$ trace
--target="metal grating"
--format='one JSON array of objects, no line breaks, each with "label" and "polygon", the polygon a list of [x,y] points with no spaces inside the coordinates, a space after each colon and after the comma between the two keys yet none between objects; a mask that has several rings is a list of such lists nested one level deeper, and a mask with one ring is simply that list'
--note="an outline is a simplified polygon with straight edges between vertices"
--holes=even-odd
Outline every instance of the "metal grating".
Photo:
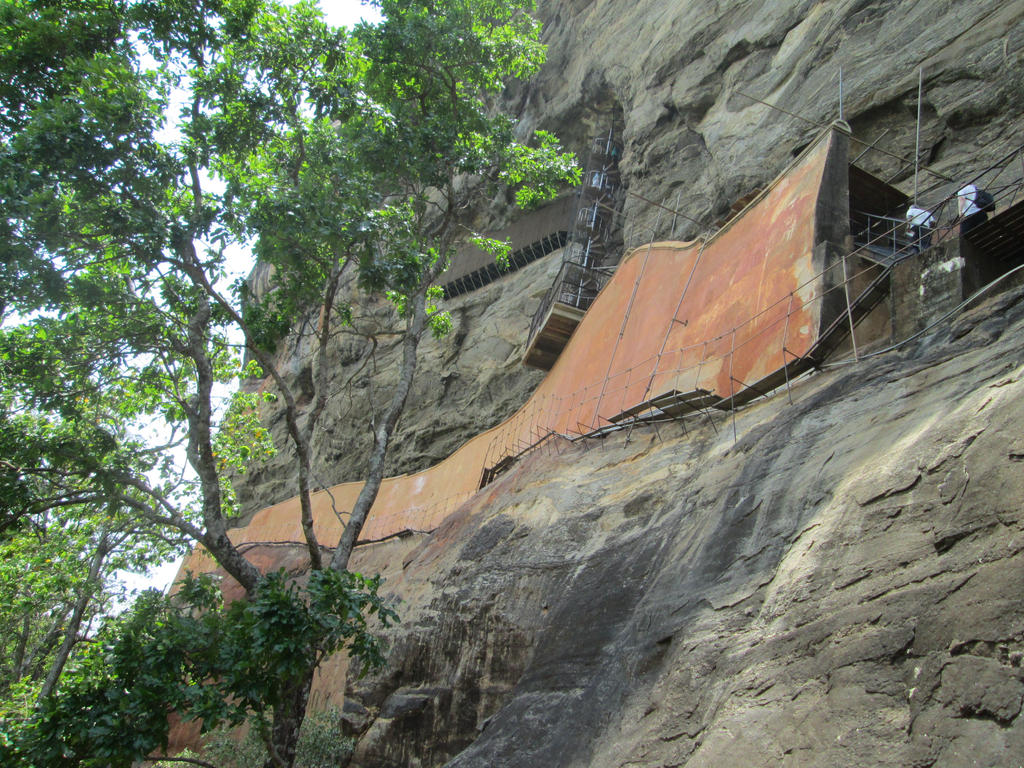
[{"label": "metal grating", "polygon": [[1013,266],[1024,262],[1024,199],[999,213],[964,236],[973,246],[988,256]]},{"label": "metal grating", "polygon": [[508,266],[503,268],[494,263],[490,263],[443,285],[444,297],[449,299],[482,287],[505,275],[521,269],[532,262],[565,246],[569,234],[563,230],[547,236],[513,252],[509,258]]},{"label": "metal grating", "polygon": [[594,269],[572,262],[564,262],[561,267],[551,287],[541,302],[531,324],[524,364],[544,370],[550,369],[580,321],[610,277],[607,271]]}]

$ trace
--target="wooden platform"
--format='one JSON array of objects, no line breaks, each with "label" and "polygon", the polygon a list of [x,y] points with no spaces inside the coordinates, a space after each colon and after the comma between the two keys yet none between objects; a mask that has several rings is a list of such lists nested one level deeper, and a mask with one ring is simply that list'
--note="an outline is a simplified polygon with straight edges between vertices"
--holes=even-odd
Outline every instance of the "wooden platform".
[{"label": "wooden platform", "polygon": [[524,354],[523,364],[546,371],[552,367],[585,314],[585,310],[555,301],[552,305],[538,331]]}]

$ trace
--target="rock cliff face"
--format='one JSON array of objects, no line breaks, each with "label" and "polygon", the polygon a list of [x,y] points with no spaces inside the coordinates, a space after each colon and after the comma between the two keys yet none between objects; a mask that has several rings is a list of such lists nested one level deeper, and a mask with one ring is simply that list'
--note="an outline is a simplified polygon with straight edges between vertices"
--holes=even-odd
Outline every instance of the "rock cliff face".
[{"label": "rock cliff face", "polygon": [[[453,318],[452,332],[442,339],[425,338],[412,393],[390,449],[388,476],[415,471],[436,464],[473,436],[501,421],[521,405],[542,378],[542,373],[520,365],[531,316],[560,265],[555,253],[504,279],[454,299],[446,305]],[[396,378],[401,355],[398,337],[388,334],[393,318],[390,308],[382,304],[363,305],[356,325],[376,336],[348,335],[332,348],[332,384],[334,392],[313,442],[315,480],[321,487],[362,478],[372,434],[368,417],[383,399],[379,392]],[[247,513],[295,495],[297,489],[289,467],[291,455],[287,447],[268,463],[255,466],[238,486],[240,504]],[[310,375],[305,350],[285,349],[288,373],[299,381]],[[270,412],[269,423],[277,446],[288,446],[283,412]]]},{"label": "rock cliff face", "polygon": [[[1024,614],[1019,595],[1024,579],[1024,292],[1016,288],[898,350],[811,376],[786,393],[730,416],[621,433],[597,442],[547,445],[471,500],[434,532],[359,548],[352,567],[386,574],[404,622],[391,633],[390,668],[385,675],[346,683],[342,661],[325,667],[315,703],[344,698],[349,726],[358,739],[352,766],[567,766],[1018,766],[1024,753]],[[756,96],[816,123],[839,117],[839,67],[843,68],[843,114],[859,139],[906,158],[913,157],[918,66],[925,69],[921,157],[943,177],[921,174],[922,202],[935,203],[1024,140],[1024,6],[988,1],[702,3],[655,0],[549,0],[541,5],[550,62],[535,82],[507,93],[528,127],[550,128],[583,153],[589,136],[618,119],[624,140],[625,240],[629,246],[655,237],[692,236],[712,226],[735,200],[769,181],[819,128],[740,95]],[[558,265],[556,254],[453,302],[454,333],[428,350],[395,444],[392,473],[428,466],[520,405],[542,376],[518,365],[531,315]],[[341,340],[334,351],[338,388],[316,449],[320,484],[359,479],[367,437],[364,417],[394,369],[394,349],[381,333],[372,357],[365,339]],[[250,511],[294,494],[284,456],[251,474],[239,491]],[[910,191],[913,165],[872,150],[859,163]],[[386,329],[386,309],[366,307],[366,324]],[[303,350],[291,350],[292,376],[304,377]],[[635,194],[680,211],[674,218]]]},{"label": "rock cliff face", "polygon": [[[907,159],[907,163],[874,151],[862,158],[863,167],[881,177],[912,184],[919,67],[924,75],[920,159],[950,179],[959,181],[1022,142],[1020,105],[1024,97],[1024,13],[1019,4],[1000,2],[829,0],[786,0],[758,3],[641,0],[541,0],[549,57],[541,76],[518,94],[530,127],[540,123],[578,144],[612,117],[621,117],[625,150],[620,166],[626,188],[651,200],[677,208],[692,221],[677,220],[677,233],[687,239],[724,214],[735,200],[774,177],[819,128],[840,116],[840,68],[843,76],[843,115],[859,139]],[[644,242],[653,230],[667,235],[671,219],[634,196],[626,200],[626,242]],[[922,175],[922,189],[951,187],[941,177]],[[751,96],[782,108],[788,115],[752,100]]]},{"label": "rock cliff face", "polygon": [[905,348],[807,378],[791,391],[735,415],[674,425],[538,452],[464,506],[433,535],[363,549],[355,567],[386,567],[404,621],[391,635],[390,669],[381,677],[348,682],[345,707],[359,742],[352,766],[506,766],[973,766],[1016,765],[1024,753],[1024,610],[1018,593],[1024,580],[1024,441],[1024,289],[1015,289]]},{"label": "rock cliff face", "polygon": [[[539,8],[549,49],[547,65],[534,81],[505,94],[511,108],[520,112],[524,129],[552,129],[585,158],[590,137],[616,122],[626,147],[620,166],[627,194],[622,221],[626,246],[672,236],[685,239],[708,230],[735,202],[771,180],[819,130],[839,115],[839,69],[843,68],[843,115],[854,130],[853,157],[869,145],[908,159],[914,154],[919,66],[925,71],[920,157],[942,176],[920,173],[921,202],[935,204],[997,158],[1024,143],[1024,8],[997,0],[888,2],[785,0],[760,4],[646,0],[542,0]],[[389,471],[396,474],[426,468],[473,435],[511,415],[540,380],[540,374],[518,365],[531,316],[559,260],[554,256],[452,302],[455,330],[447,340],[430,345],[395,441]],[[394,380],[397,363],[393,338],[379,332],[374,342],[356,336],[342,337],[333,349],[336,389],[316,445],[315,473],[320,486],[361,478],[369,436],[366,417],[379,397],[374,393]],[[256,469],[238,485],[241,507],[249,513],[295,494],[287,448],[277,460]],[[862,167],[912,190],[913,165],[873,149],[858,160]],[[386,307],[365,307],[364,328],[386,332],[390,322]],[[289,368],[298,382],[309,375],[305,349],[291,349]],[[510,204],[499,200],[490,209],[498,225],[510,219]],[[281,414],[269,415],[279,445],[287,446]],[[741,92],[780,106],[798,118],[752,101]],[[680,212],[674,216],[637,195]]]}]

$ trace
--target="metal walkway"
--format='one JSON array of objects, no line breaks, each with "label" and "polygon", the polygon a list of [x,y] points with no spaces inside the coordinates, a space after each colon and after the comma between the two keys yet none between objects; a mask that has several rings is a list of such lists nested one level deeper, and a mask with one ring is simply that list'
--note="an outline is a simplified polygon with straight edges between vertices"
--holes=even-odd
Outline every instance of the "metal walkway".
[{"label": "metal walkway", "polygon": [[551,431],[541,434],[531,443],[520,445],[518,450],[502,457],[492,465],[483,469],[479,487],[483,488],[514,465],[523,456],[556,436],[574,442],[588,438],[600,437],[639,424],[679,420],[694,414],[710,415],[711,410],[732,411],[787,384],[802,374],[817,368],[849,338],[855,328],[889,294],[891,270],[895,260],[882,269],[866,287],[843,308],[819,336],[818,340],[804,356],[794,356],[774,372],[752,383],[733,380],[739,389],[725,397],[701,388],[684,392],[672,389],[642,401],[610,417],[601,419],[609,424],[574,435],[562,434]]},{"label": "metal walkway", "polygon": [[[646,417],[665,414],[675,418],[711,408],[723,411],[734,410],[785,385],[802,374],[818,367],[849,338],[854,329],[889,293],[891,265],[885,267],[859,295],[850,300],[848,308],[839,313],[820,335],[818,339],[805,356],[795,356],[774,372],[754,382],[733,381],[740,389],[724,397],[702,390],[681,394],[673,390],[661,394],[612,418],[611,421],[621,421],[636,413],[641,421]],[[644,406],[649,405],[650,414],[645,412]]]}]

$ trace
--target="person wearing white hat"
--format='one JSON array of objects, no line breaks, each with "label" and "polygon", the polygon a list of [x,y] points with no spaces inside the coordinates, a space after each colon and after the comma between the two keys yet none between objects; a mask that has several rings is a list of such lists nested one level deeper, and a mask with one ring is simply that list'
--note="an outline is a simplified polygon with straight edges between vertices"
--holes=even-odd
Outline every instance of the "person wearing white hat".
[{"label": "person wearing white hat", "polygon": [[957,198],[958,213],[961,221],[960,228],[960,235],[963,236],[987,220],[987,213],[979,205],[979,191],[974,184],[967,184],[957,192]]},{"label": "person wearing white hat", "polygon": [[919,252],[930,247],[932,234],[936,219],[930,211],[911,204],[906,211],[907,233]]}]

